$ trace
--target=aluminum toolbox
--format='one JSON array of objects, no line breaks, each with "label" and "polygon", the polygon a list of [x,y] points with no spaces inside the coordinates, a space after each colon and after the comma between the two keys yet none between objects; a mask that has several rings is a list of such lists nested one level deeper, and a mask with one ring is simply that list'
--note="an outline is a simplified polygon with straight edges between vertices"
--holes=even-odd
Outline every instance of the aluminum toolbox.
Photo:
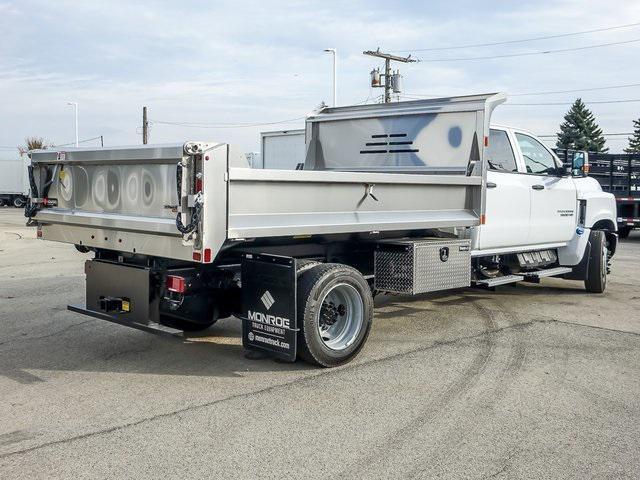
[{"label": "aluminum toolbox", "polygon": [[382,242],[378,245],[375,254],[375,288],[382,291],[395,293],[416,294],[454,288],[469,287],[471,277],[471,269],[470,240],[465,240],[442,238],[432,239],[412,239]]}]

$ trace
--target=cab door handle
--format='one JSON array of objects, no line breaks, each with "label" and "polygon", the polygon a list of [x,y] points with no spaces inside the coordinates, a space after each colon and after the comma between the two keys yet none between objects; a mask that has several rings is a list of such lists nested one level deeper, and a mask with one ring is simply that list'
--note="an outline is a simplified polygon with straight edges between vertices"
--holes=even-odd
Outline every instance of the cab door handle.
[{"label": "cab door handle", "polygon": [[537,184],[532,186],[532,189],[537,190],[543,190],[545,188],[544,185]]},{"label": "cab door handle", "polygon": [[496,188],[497,186],[497,184],[493,182],[487,182],[486,187],[489,188]]}]

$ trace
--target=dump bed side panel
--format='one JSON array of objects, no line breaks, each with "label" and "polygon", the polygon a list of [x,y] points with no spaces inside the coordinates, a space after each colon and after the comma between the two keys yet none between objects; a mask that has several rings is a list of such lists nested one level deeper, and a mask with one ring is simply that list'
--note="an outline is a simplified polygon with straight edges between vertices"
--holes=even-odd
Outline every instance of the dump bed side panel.
[{"label": "dump bed side panel", "polygon": [[229,178],[229,198],[228,235],[229,239],[283,236],[365,232],[416,230],[429,228],[474,226],[478,224],[478,215],[470,209],[474,192],[481,188],[481,177],[415,175],[314,171],[267,171],[231,168]]}]

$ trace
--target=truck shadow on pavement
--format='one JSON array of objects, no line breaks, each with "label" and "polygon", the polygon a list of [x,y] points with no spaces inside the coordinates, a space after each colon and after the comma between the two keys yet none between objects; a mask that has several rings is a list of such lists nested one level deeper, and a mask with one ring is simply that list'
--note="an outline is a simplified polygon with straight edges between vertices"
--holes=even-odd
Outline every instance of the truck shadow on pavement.
[{"label": "truck shadow on pavement", "polygon": [[[22,334],[0,340],[0,375],[22,384],[31,384],[46,381],[35,372],[42,371],[96,372],[177,376],[228,377],[242,377],[244,373],[314,371],[319,369],[300,361],[293,363],[282,363],[270,357],[255,359],[246,358],[242,345],[240,321],[234,318],[224,319],[203,332],[191,333],[183,340],[160,337],[95,319],[83,319],[64,309],[51,307],[51,318],[44,322],[38,335]],[[492,299],[498,303],[513,297],[529,297],[531,303],[543,302],[555,304],[559,308],[579,303],[585,292],[581,282],[569,282],[559,279],[545,279],[542,284],[518,284],[515,288],[508,286],[499,287],[496,292],[479,289],[463,289],[412,296],[378,295],[375,300],[374,323],[396,320],[441,322],[439,312],[449,308],[461,308],[467,316],[475,316],[474,303],[481,301],[491,306]]]},{"label": "truck shadow on pavement", "polygon": [[231,319],[222,320],[208,330],[194,334],[182,340],[162,337],[92,319],[74,323],[68,322],[77,316],[65,311],[55,314],[60,320],[61,327],[48,327],[53,331],[32,337],[22,336],[6,339],[0,343],[0,375],[23,384],[28,384],[46,381],[33,371],[74,371],[181,376],[236,377],[242,376],[243,372],[279,372],[317,369],[303,362],[291,363],[280,362],[272,358],[247,359],[241,343],[239,320]]}]

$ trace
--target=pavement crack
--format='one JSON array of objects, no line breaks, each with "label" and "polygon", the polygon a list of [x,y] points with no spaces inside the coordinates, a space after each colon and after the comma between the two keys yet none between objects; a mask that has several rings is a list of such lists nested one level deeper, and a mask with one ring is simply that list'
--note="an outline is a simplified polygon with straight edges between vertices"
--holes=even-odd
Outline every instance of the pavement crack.
[{"label": "pavement crack", "polygon": [[566,321],[554,319],[548,321],[554,321],[557,323],[568,325],[588,328],[607,331],[618,333],[627,334],[636,336],[640,336],[640,333],[626,330],[615,329],[611,328],[603,327],[595,325],[583,324],[584,323]]}]

